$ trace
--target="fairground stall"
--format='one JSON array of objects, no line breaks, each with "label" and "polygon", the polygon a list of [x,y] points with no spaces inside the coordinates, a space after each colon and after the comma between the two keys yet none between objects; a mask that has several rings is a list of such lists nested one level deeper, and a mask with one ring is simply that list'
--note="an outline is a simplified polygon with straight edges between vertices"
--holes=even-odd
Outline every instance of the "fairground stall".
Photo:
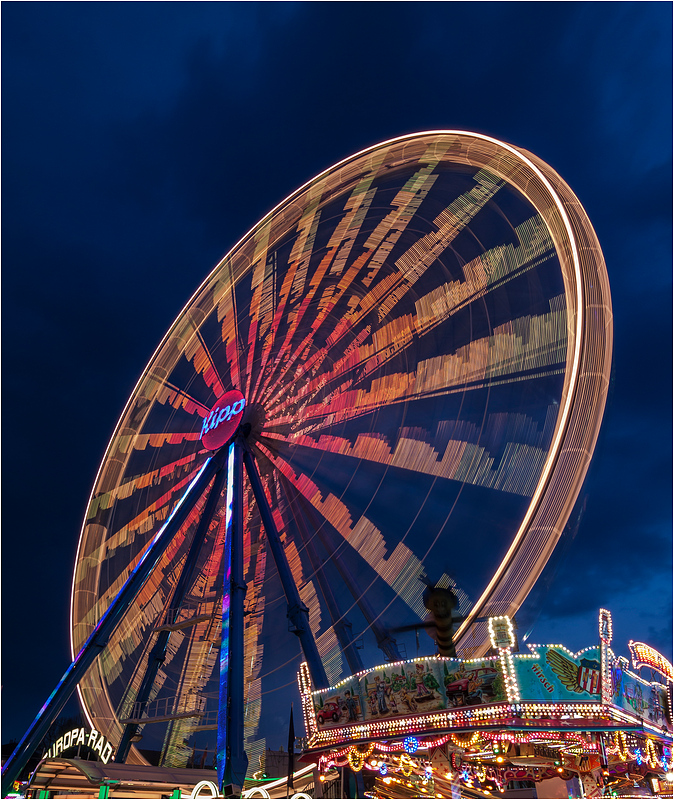
[{"label": "fairground stall", "polygon": [[323,796],[414,797],[471,797],[492,795],[530,797],[672,796],[672,665],[661,655],[643,643],[629,642],[633,663],[611,651],[611,613],[600,610],[598,643],[574,654],[562,645],[528,645],[528,652],[513,652],[516,642],[511,620],[507,616],[489,618],[492,649],[488,656],[472,659],[425,657],[383,665],[354,674],[327,689],[314,690],[305,664],[298,675],[308,738],[305,760],[317,761]]}]

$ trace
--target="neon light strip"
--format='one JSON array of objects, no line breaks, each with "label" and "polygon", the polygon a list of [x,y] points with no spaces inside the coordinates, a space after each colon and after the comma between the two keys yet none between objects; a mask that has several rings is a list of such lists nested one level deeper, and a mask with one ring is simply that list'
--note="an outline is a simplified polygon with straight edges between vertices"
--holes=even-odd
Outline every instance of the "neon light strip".
[{"label": "neon light strip", "polygon": [[670,682],[674,681],[674,677],[672,665],[665,657],[653,648],[641,642],[635,642],[631,640],[628,645],[632,655],[634,669],[646,667],[661,674]]},{"label": "neon light strip", "polygon": [[488,628],[492,646],[498,651],[508,702],[517,704],[520,700],[520,695],[516,672],[511,649],[515,642],[514,630],[510,618],[506,615],[497,617],[489,617]]},{"label": "neon light strip", "polygon": [[222,632],[220,654],[219,704],[217,718],[217,766],[218,786],[222,787],[227,756],[229,668],[230,634],[229,624],[231,596],[231,558],[234,490],[234,463],[235,445],[232,441],[229,448],[227,470],[226,519],[226,528],[223,561],[224,576],[223,587],[222,614]]},{"label": "neon light strip", "polygon": [[[622,713],[618,710],[595,703],[582,704],[560,703],[522,703],[518,704],[502,704],[495,706],[478,706],[460,711],[446,710],[423,716],[356,725],[346,728],[335,728],[323,731],[309,738],[310,749],[334,746],[340,742],[403,737],[408,734],[431,733],[434,728],[470,729],[487,725],[500,725],[505,719],[518,721],[509,724],[525,728],[539,726],[539,718],[572,714],[575,718],[563,720],[563,727],[572,723],[576,727],[581,728],[591,722],[591,727],[610,728],[628,725],[636,729],[648,727],[661,736],[662,732],[637,717]],[[545,719],[545,727],[554,730],[554,726],[549,719]]]}]

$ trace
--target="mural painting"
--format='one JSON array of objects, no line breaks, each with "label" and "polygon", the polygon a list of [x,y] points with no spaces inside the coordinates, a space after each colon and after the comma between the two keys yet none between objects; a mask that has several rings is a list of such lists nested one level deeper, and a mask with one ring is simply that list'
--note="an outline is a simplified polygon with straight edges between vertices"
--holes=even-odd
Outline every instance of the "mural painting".
[{"label": "mural painting", "polygon": [[601,672],[600,653],[598,648],[591,648],[575,656],[568,650],[560,646],[532,646],[531,648],[533,656],[514,656],[520,696],[524,700],[554,701],[558,700],[593,701],[601,702]]},{"label": "mural painting", "polygon": [[443,682],[449,707],[466,706],[500,702],[506,699],[506,694],[501,669],[497,660],[489,659],[484,659],[479,661],[461,662],[445,662],[443,666]]},{"label": "mural painting", "polygon": [[366,702],[365,713],[365,720],[378,719],[390,716],[403,716],[446,708],[447,704],[440,680],[440,663],[433,659],[381,668],[368,674],[361,679],[361,693]]},{"label": "mural painting", "polygon": [[341,726],[363,721],[362,699],[359,690],[359,683],[355,678],[333,689],[314,697],[314,709],[317,723],[319,728]]},{"label": "mural painting", "polygon": [[358,677],[354,677],[313,697],[317,728],[322,729],[359,723],[365,721],[416,715],[443,709],[501,702],[507,699],[502,675],[498,660],[489,658],[468,661],[429,658],[422,660],[382,666]]},{"label": "mural painting", "polygon": [[611,666],[612,692],[611,703],[629,712],[634,713],[658,726],[670,727],[667,711],[668,705],[667,691],[665,687],[656,682],[650,683],[645,681],[627,669],[628,663],[624,658],[617,658]]}]

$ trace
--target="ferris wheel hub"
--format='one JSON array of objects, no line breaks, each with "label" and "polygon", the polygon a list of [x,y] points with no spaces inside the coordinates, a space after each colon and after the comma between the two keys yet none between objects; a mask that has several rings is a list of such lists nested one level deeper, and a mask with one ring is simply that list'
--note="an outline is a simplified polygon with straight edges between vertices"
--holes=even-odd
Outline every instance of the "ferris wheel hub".
[{"label": "ferris wheel hub", "polygon": [[262,404],[257,402],[247,403],[240,422],[240,426],[245,437],[249,440],[256,440],[263,431],[267,418],[265,410]]},{"label": "ferris wheel hub", "polygon": [[209,413],[203,420],[200,438],[204,446],[209,450],[213,451],[217,450],[228,442],[236,431],[241,421],[246,403],[244,396],[239,390],[233,389],[221,396],[214,405]]}]

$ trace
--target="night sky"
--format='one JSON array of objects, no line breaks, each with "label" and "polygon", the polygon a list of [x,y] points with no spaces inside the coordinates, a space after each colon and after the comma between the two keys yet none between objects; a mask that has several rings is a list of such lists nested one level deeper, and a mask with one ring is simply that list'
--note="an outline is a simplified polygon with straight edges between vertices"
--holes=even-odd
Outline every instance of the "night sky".
[{"label": "night sky", "polygon": [[646,641],[672,659],[672,162],[672,5],[668,3],[2,3],[3,184],[2,273],[3,442],[2,455],[2,741],[21,736],[69,663],[69,589],[80,528],[96,472],[120,413],[148,359],[183,306],[220,258],[271,208],[313,176],[356,151],[394,136],[431,129],[458,129],[483,133],[525,148],[551,164],[578,195],[595,227],[607,263],[615,315],[614,364],[607,413],[582,497],[586,505],[580,522],[562,542],[519,616],[520,636],[531,642],[560,642],[575,650],[596,643],[598,608],[613,611],[615,651],[626,656],[628,639]]}]

